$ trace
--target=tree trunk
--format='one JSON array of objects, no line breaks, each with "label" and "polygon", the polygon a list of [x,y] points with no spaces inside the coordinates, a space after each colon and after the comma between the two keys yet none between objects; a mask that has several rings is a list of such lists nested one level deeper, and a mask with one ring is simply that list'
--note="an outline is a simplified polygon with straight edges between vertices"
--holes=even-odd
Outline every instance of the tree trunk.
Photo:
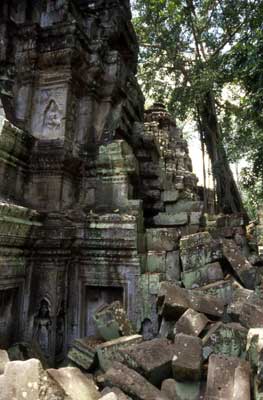
[{"label": "tree trunk", "polygon": [[211,160],[213,173],[216,183],[216,188],[218,211],[228,214],[241,212],[245,212],[240,194],[235,181],[227,159],[225,150],[223,146],[215,107],[215,103],[213,94],[210,90],[203,98],[198,107],[198,110],[201,128],[209,156]]}]

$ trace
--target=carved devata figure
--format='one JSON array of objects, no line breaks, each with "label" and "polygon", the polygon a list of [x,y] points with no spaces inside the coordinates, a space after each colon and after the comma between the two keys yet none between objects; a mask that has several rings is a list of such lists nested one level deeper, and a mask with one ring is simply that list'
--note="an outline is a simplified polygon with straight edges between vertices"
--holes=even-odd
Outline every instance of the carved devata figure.
[{"label": "carved devata figure", "polygon": [[34,338],[38,343],[44,355],[44,356],[48,358],[50,354],[50,344],[51,326],[52,324],[50,316],[48,300],[42,299],[40,303],[40,305],[38,313],[35,318],[34,323]]},{"label": "carved devata figure", "polygon": [[54,100],[51,100],[48,105],[46,109],[44,114],[43,125],[43,135],[47,136],[53,136],[53,135],[58,133],[60,129],[61,123],[61,117],[60,112],[57,105]]}]

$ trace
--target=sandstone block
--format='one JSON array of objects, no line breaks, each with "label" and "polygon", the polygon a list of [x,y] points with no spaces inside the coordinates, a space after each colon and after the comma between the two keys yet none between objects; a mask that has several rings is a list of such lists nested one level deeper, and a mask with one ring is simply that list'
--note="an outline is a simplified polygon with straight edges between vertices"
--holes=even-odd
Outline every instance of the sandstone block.
[{"label": "sandstone block", "polygon": [[176,348],[172,361],[173,376],[175,380],[182,381],[196,381],[200,380],[202,372],[202,342],[200,338],[187,335],[183,334],[177,334],[174,339],[174,344]]},{"label": "sandstone block", "polygon": [[100,334],[106,341],[111,340],[117,338],[121,336],[127,336],[134,335],[135,331],[131,323],[128,319],[125,311],[119,301],[115,301],[109,305],[104,306],[95,313],[94,318],[97,328]]},{"label": "sandstone block", "polygon": [[118,362],[114,362],[109,370],[104,374],[103,379],[105,385],[110,386],[115,386],[122,390],[125,393],[132,398],[135,398],[139,400],[167,400],[166,396],[137,372]]},{"label": "sandstone block", "polygon": [[227,308],[227,312],[231,317],[234,321],[239,321],[242,308],[245,302],[249,302],[249,300],[254,292],[252,290],[246,289],[239,287],[240,288],[235,288],[235,290],[233,290],[232,300],[230,304],[229,304]]},{"label": "sandstone block", "polygon": [[245,288],[253,290],[255,288],[256,278],[256,267],[252,266],[250,262],[241,254],[240,249],[233,240],[223,239],[223,252],[224,256],[227,260],[241,281]]},{"label": "sandstone block", "polygon": [[186,212],[174,213],[169,213],[161,212],[153,218],[154,222],[155,225],[164,226],[173,226],[186,225],[188,222],[188,215]]},{"label": "sandstone block", "polygon": [[114,393],[117,398],[117,400],[129,400],[128,396],[126,396],[126,395],[123,391],[116,387],[105,387],[101,392],[101,393],[103,396],[108,394],[110,393]]},{"label": "sandstone block", "polygon": [[227,356],[238,357],[245,358],[246,354],[247,330],[238,323],[233,323],[223,324],[222,322],[218,322],[212,326],[202,340],[203,344],[203,356],[206,360],[211,353],[218,354],[223,354]]},{"label": "sandstone block", "polygon": [[224,313],[224,302],[216,297],[209,295],[205,295],[197,291],[184,289],[172,283],[168,282],[161,282],[157,301],[158,313],[164,317],[169,320],[177,320],[188,308],[192,308],[194,310],[205,314],[209,316],[222,317]]},{"label": "sandstone block", "polygon": [[193,270],[189,270],[182,272],[182,280],[186,288],[192,288],[200,286],[203,286],[210,283],[218,281],[223,280],[224,277],[223,272],[221,266],[218,262],[214,262],[214,263],[204,265],[204,266],[197,268]]},{"label": "sandstone block", "polygon": [[166,252],[162,251],[163,252],[150,251],[147,255],[147,272],[154,273],[165,273],[166,269]]},{"label": "sandstone block", "polygon": [[[7,364],[3,375],[0,375],[0,400],[9,400],[13,399],[20,400],[39,400],[40,394],[45,393],[47,397],[42,399],[52,399],[56,400],[60,399],[64,399],[65,395],[64,391],[56,387],[56,385],[47,376],[42,368],[40,361],[36,359],[31,359],[26,361],[12,361]],[[69,400],[73,400],[70,397]]]},{"label": "sandstone block", "polygon": [[157,386],[160,385],[163,380],[172,376],[172,360],[176,347],[174,344],[163,338],[158,338],[151,340],[131,346],[129,348],[119,351],[124,358],[123,362],[129,367],[134,369],[145,377],[148,381]]},{"label": "sandstone block", "polygon": [[161,388],[161,392],[170,400],[172,400],[177,399],[176,390],[176,382],[175,380],[170,378],[171,379],[165,379],[162,383]]},{"label": "sandstone block", "polygon": [[68,368],[52,369],[47,370],[47,372],[50,376],[71,400],[85,400],[89,399],[93,400],[97,400],[100,398],[100,394],[93,380],[88,377],[81,372],[78,368],[66,367]]},{"label": "sandstone block", "polygon": [[143,337],[140,335],[134,335],[130,336],[126,336],[115,339],[101,344],[96,347],[96,351],[101,369],[105,372],[110,366],[113,361],[122,361],[123,357],[120,350],[130,346],[135,345],[143,341]]},{"label": "sandstone block", "polygon": [[253,304],[249,298],[249,301],[244,302],[242,306],[239,319],[241,324],[248,328],[259,328],[263,327],[263,301],[259,299],[258,300],[254,299],[254,303]]},{"label": "sandstone block", "polygon": [[76,365],[86,370],[88,370],[92,365],[94,361],[96,352],[96,347],[98,344],[98,340],[94,338],[93,340],[89,337],[85,337],[87,338],[83,338],[74,340],[72,347],[69,351],[67,357],[68,355],[69,360],[73,361]]},{"label": "sandstone block", "polygon": [[165,190],[162,194],[162,200],[166,203],[171,202],[175,202],[179,199],[180,193],[178,190]]},{"label": "sandstone block", "polygon": [[154,228],[146,230],[147,246],[148,251],[171,251],[175,249],[178,245],[178,242],[180,233],[179,233],[178,229],[174,228],[157,228],[153,229]]},{"label": "sandstone block", "polygon": [[175,324],[174,329],[174,335],[178,334],[179,333],[183,333],[188,335],[197,336],[201,333],[208,323],[209,321],[207,317],[203,314],[196,311],[192,309],[189,309],[185,311],[185,312],[179,319]]},{"label": "sandstone block", "polygon": [[250,400],[250,370],[249,363],[238,358],[212,354],[209,358],[207,382],[206,395],[205,399],[208,400],[246,400]]},{"label": "sandstone block", "polygon": [[179,281],[181,278],[181,269],[180,262],[179,251],[172,251],[166,253],[166,269],[165,273],[167,281],[168,280],[175,281]]}]

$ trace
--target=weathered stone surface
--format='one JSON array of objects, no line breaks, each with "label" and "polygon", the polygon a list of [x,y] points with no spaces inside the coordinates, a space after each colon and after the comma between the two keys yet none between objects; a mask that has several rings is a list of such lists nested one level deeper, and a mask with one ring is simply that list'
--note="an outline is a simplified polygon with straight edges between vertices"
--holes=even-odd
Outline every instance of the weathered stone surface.
[{"label": "weathered stone surface", "polygon": [[253,292],[252,290],[246,289],[239,287],[234,289],[233,291],[232,300],[230,304],[229,304],[227,308],[227,312],[231,317],[234,321],[239,321],[241,312],[243,307],[244,303],[249,302],[249,298],[250,299]]},{"label": "weathered stone surface", "polygon": [[200,391],[200,382],[180,382],[176,381],[173,379],[168,379],[164,381],[163,381],[162,385],[161,390],[169,399],[170,400],[202,400],[204,397],[201,396]]},{"label": "weathered stone surface", "polygon": [[176,349],[175,345],[167,340],[162,338],[158,338],[138,344],[132,346],[126,349],[120,351],[124,358],[123,363],[127,364],[127,366],[134,369],[145,377],[148,381],[157,386],[160,385],[163,380],[172,376],[172,359]]},{"label": "weathered stone surface", "polygon": [[203,344],[203,353],[204,359],[207,359],[211,353],[220,354],[227,356],[238,357],[245,358],[246,354],[247,329],[237,323],[233,323],[223,324],[222,322],[218,322],[212,326],[202,340]]},{"label": "weathered stone surface", "polygon": [[219,355],[211,355],[209,358],[207,385],[205,400],[221,400],[225,399],[232,400],[236,400],[240,399],[245,400],[250,400],[250,368],[248,362],[232,357],[227,357]]},{"label": "weathered stone surface", "polygon": [[234,241],[225,239],[223,242],[223,252],[224,256],[227,260],[237,275],[244,286],[248,289],[254,289],[256,282],[256,268],[250,264],[250,263],[241,253],[238,247]]},{"label": "weathered stone surface", "polygon": [[121,336],[127,336],[134,335],[135,331],[131,323],[128,319],[125,311],[119,301],[117,301],[105,306],[104,306],[99,310],[95,313],[94,318],[98,330],[101,336],[106,340],[111,340],[117,338]]},{"label": "weathered stone surface", "polygon": [[254,298],[254,300],[252,304],[252,299],[249,299],[249,301],[244,302],[242,306],[239,319],[241,324],[248,328],[259,328],[263,327],[263,301],[259,299]]},{"label": "weathered stone surface", "polygon": [[166,271],[166,252],[162,251],[163,252],[150,251],[147,255],[147,272],[152,273],[165,273]]},{"label": "weathered stone surface", "polygon": [[109,393],[114,393],[116,395],[117,399],[118,400],[128,400],[129,398],[125,394],[123,391],[116,387],[105,387],[101,392],[101,393],[103,396],[108,394]]},{"label": "weathered stone surface", "polygon": [[203,286],[207,284],[219,281],[223,279],[224,277],[223,272],[221,266],[218,262],[214,262],[214,263],[207,264],[198,268],[191,270],[189,270],[182,272],[182,280],[186,288],[195,288],[199,286]]},{"label": "weathered stone surface", "polygon": [[166,253],[166,265],[165,276],[166,280],[175,281],[180,281],[181,277],[181,267],[180,262],[179,251],[172,251]]},{"label": "weathered stone surface", "polygon": [[117,395],[113,392],[108,392],[110,393],[104,394],[104,395],[100,397],[100,399],[105,400],[118,400],[118,399]]},{"label": "weathered stone surface", "polygon": [[174,284],[167,282],[161,282],[157,305],[159,314],[164,316],[166,319],[177,320],[188,308],[192,308],[196,311],[209,315],[218,317],[222,317],[224,313],[224,303],[219,299],[213,296],[206,295],[202,295],[201,293],[181,288]]},{"label": "weathered stone surface", "polygon": [[166,395],[168,399],[171,400],[177,399],[176,390],[176,382],[175,380],[170,378],[171,379],[165,379],[162,383],[161,388],[161,392],[164,393],[165,397]]},{"label": "weathered stone surface", "polygon": [[181,259],[182,263],[183,271],[196,270],[201,267],[207,264],[212,263],[219,260],[222,256],[222,247],[219,241],[214,241],[208,232],[202,232],[184,237],[180,240]]},{"label": "weathered stone surface", "polygon": [[8,355],[8,353],[4,350],[0,350],[0,375],[4,373],[5,368],[6,364],[10,361]]},{"label": "weathered stone surface", "polygon": [[188,222],[188,214],[185,212],[181,212],[179,213],[160,213],[156,216],[154,218],[154,224],[160,226],[175,226],[186,225]]},{"label": "weathered stone surface", "polygon": [[200,380],[202,372],[202,342],[200,338],[187,335],[181,333],[176,335],[174,339],[174,343],[176,350],[174,354],[172,362],[173,376],[175,380],[182,381],[196,381]]},{"label": "weathered stone surface", "polygon": [[[46,374],[43,370],[40,361],[35,359],[31,359],[26,361],[13,361],[6,364],[4,374],[0,376],[0,400],[9,400],[13,399],[22,400],[26,399],[31,400],[47,400],[51,399],[58,400],[65,400],[65,395],[64,391],[58,388]],[[70,396],[69,400],[73,400]]]},{"label": "weathered stone surface", "polygon": [[154,386],[150,383],[143,377],[135,371],[131,369],[120,363],[114,362],[111,368],[107,371],[103,377],[104,384],[108,386],[115,386],[121,389],[125,393],[132,398],[135,398],[139,400],[167,400],[167,397],[163,394]]},{"label": "weathered stone surface", "polygon": [[83,374],[79,369],[75,368],[67,367],[68,368],[52,369],[47,370],[47,372],[50,376],[63,391],[71,400],[87,400],[85,399],[98,400],[100,397],[100,395],[93,380]]},{"label": "weathered stone surface", "polygon": [[180,232],[175,228],[152,228],[146,230],[147,243],[147,247],[148,251],[171,251],[175,249],[178,245],[178,243]]},{"label": "weathered stone surface", "polygon": [[262,370],[263,366],[263,328],[251,328],[253,329],[249,329],[247,337],[247,349],[248,357],[250,364],[254,371],[258,372],[258,371]]},{"label": "weathered stone surface", "polygon": [[203,314],[199,313],[192,309],[189,309],[185,311],[185,312],[174,325],[174,335],[181,333],[194,336],[199,336],[200,334],[204,329],[208,323],[209,321],[207,317]]},{"label": "weathered stone surface", "polygon": [[96,347],[98,344],[98,339],[92,338],[86,337],[88,338],[76,339],[73,343],[72,347],[69,351],[67,356],[69,360],[70,360],[79,367],[83,368],[83,369],[87,370],[91,367],[94,362],[96,351]]},{"label": "weathered stone surface", "polygon": [[96,353],[98,357],[100,367],[105,372],[111,365],[113,361],[118,361],[123,362],[123,356],[121,350],[132,345],[135,345],[143,341],[143,337],[140,335],[134,335],[130,336],[126,336],[115,339],[101,344],[96,347]]}]

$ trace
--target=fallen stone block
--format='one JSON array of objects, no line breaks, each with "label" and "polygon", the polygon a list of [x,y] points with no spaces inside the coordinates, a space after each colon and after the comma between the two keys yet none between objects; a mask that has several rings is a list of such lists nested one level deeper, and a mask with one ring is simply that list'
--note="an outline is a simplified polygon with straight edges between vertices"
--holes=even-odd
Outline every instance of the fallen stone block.
[{"label": "fallen stone block", "polygon": [[165,379],[162,383],[161,388],[161,392],[170,400],[172,400],[177,399],[176,392],[176,382],[174,379],[168,378],[170,379]]},{"label": "fallen stone block", "polygon": [[241,324],[248,328],[262,328],[263,326],[263,302],[261,299],[257,299],[253,296],[251,296],[248,301],[244,302],[242,306],[239,319]]},{"label": "fallen stone block", "polygon": [[204,329],[208,323],[209,321],[207,317],[203,314],[196,311],[192,309],[189,309],[185,311],[185,312],[174,325],[174,336],[179,333],[183,333],[189,335],[195,336],[199,336],[200,334]]},{"label": "fallen stone block", "polygon": [[126,396],[126,395],[123,391],[116,387],[106,387],[101,391],[101,395],[105,396],[106,395],[110,393],[114,393],[116,395],[117,399],[118,400],[129,400],[128,396]]},{"label": "fallen stone block", "polygon": [[113,362],[112,367],[103,375],[102,380],[105,386],[116,387],[120,389],[125,393],[132,398],[139,400],[168,400],[166,396],[159,390],[149,382],[145,378],[135,371],[122,364],[117,362]]},{"label": "fallen stone block", "polygon": [[8,353],[4,350],[0,350],[0,375],[4,373],[5,367],[10,360],[9,361]]},{"label": "fallen stone block", "polygon": [[214,262],[214,263],[207,264],[196,269],[188,270],[184,272],[182,272],[182,281],[185,287],[188,288],[194,288],[206,285],[207,284],[218,281],[223,280],[224,277],[223,272],[221,266],[218,262]]},{"label": "fallen stone block", "polygon": [[189,307],[190,309],[190,304],[187,291],[172,283],[168,282],[161,282],[160,289],[158,294],[157,305],[158,313],[164,317],[168,320],[172,320],[174,321],[178,319]]},{"label": "fallen stone block", "polygon": [[94,320],[96,324],[98,330],[100,334],[106,341],[111,340],[117,338],[121,336],[128,336],[132,335],[136,333],[131,323],[128,319],[125,311],[119,301],[115,301],[109,305],[104,306],[97,311],[94,316]]},{"label": "fallen stone block", "polygon": [[174,339],[174,343],[176,350],[173,357],[172,361],[172,365],[173,375],[174,379],[180,381],[198,381],[201,379],[202,371],[202,342],[200,338],[183,334],[177,334]]},{"label": "fallen stone block", "polygon": [[251,290],[239,287],[234,289],[233,291],[232,300],[230,304],[228,305],[227,309],[227,313],[232,319],[232,320],[237,322],[240,320],[240,316],[242,309],[243,306],[245,302],[249,302],[249,300],[254,292]]},{"label": "fallen stone block", "polygon": [[208,400],[250,400],[250,370],[249,363],[238,358],[232,357],[227,357],[220,355],[212,354],[209,358],[207,382],[206,394],[205,399]]},{"label": "fallen stone block", "polygon": [[133,335],[131,336],[126,336],[115,339],[101,344],[96,347],[96,352],[99,362],[99,364],[102,370],[105,371],[110,367],[113,361],[118,361],[123,362],[123,356],[120,350],[132,345],[136,345],[142,342],[143,338],[141,335]]},{"label": "fallen stone block", "polygon": [[174,344],[163,338],[157,338],[150,341],[147,341],[119,351],[123,357],[123,361],[128,367],[132,368],[142,375],[151,383],[157,386],[160,385],[163,380],[172,376],[172,359],[177,347]]},{"label": "fallen stone block", "polygon": [[228,356],[236,357],[245,358],[246,354],[247,333],[247,329],[242,326],[238,323],[233,323],[223,324],[222,322],[218,322],[212,326],[202,340],[203,344],[203,355],[204,359],[207,359],[211,353],[218,354],[222,354]]},{"label": "fallen stone block", "polygon": [[69,360],[70,360],[79,367],[84,368],[82,369],[88,370],[93,364],[95,360],[96,350],[96,346],[101,342],[97,338],[85,337],[86,338],[77,339],[73,341],[72,347],[69,351],[68,355],[67,356]]},{"label": "fallen stone block", "polygon": [[[53,381],[44,371],[39,360],[35,359],[31,359],[26,361],[12,361],[7,363],[5,369],[4,374],[0,376],[0,400],[33,400],[46,399],[63,400],[65,399],[65,395],[64,391],[57,387]],[[68,400],[73,400],[72,398],[68,398]],[[45,398],[43,394],[45,394]]]},{"label": "fallen stone block", "polygon": [[263,328],[251,328],[253,329],[249,329],[247,337],[247,352],[249,361],[252,369],[257,373],[262,370],[263,370]]},{"label": "fallen stone block", "polygon": [[108,393],[101,396],[100,399],[101,400],[118,400],[118,396],[113,392],[108,392]]},{"label": "fallen stone block", "polygon": [[190,308],[194,309],[194,310],[212,317],[217,317],[221,318],[224,314],[224,302],[220,299],[214,296],[210,295],[206,295],[202,294],[202,292],[188,290],[188,296],[190,304]]},{"label": "fallen stone block", "polygon": [[161,282],[157,302],[158,313],[168,320],[176,321],[188,308],[192,308],[196,311],[203,313],[209,316],[218,317],[222,317],[224,313],[224,302],[216,297],[202,294],[202,292],[191,290],[184,289],[172,283],[168,282]]},{"label": "fallen stone block", "polygon": [[68,368],[52,369],[48,369],[47,372],[49,375],[64,392],[67,397],[68,395],[70,400],[86,400],[88,399],[93,400],[97,400],[100,398],[100,394],[93,380],[85,375],[77,368],[66,367]]},{"label": "fallen stone block", "polygon": [[242,254],[239,247],[237,245],[233,240],[224,239],[222,240],[223,246],[223,254],[235,273],[243,284],[245,288],[254,290],[256,282],[256,267],[251,265],[251,263]]},{"label": "fallen stone block", "polygon": [[230,279],[223,280],[206,285],[199,288],[194,288],[194,292],[202,293],[204,295],[210,295],[220,300],[226,305],[230,304],[232,302],[233,296],[233,285],[232,278],[228,278]]}]

